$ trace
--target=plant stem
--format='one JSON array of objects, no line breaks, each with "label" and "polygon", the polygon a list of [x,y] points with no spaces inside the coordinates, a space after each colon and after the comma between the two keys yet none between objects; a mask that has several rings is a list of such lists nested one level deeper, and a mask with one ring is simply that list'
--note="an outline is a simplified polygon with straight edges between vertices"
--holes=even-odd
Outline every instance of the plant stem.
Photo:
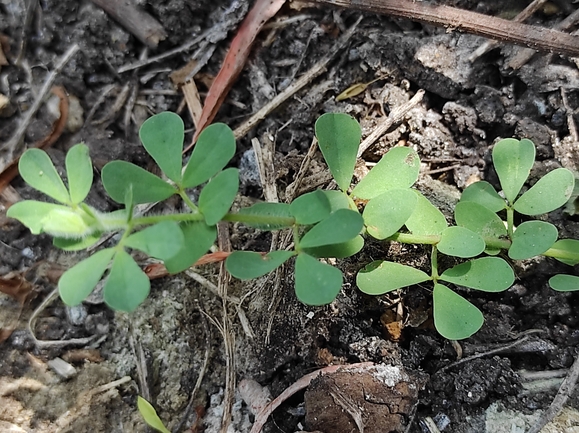
[{"label": "plant stem", "polygon": [[433,245],[437,244],[440,240],[440,235],[416,235],[408,233],[402,233],[398,232],[384,240],[389,241],[396,241],[404,243],[413,244],[428,244]]},{"label": "plant stem", "polygon": [[179,191],[179,195],[188,207],[194,212],[198,212],[198,209],[196,205],[194,204],[185,191]]},{"label": "plant stem", "polygon": [[[239,213],[227,213],[222,219],[221,221],[245,223],[249,225],[263,225],[290,227],[295,224],[295,219],[291,217],[282,217],[263,215],[255,215]],[[133,219],[133,225],[136,226],[149,225],[164,221],[174,221],[178,222],[185,221],[191,222],[196,221],[204,221],[204,216],[200,213],[180,213],[176,214],[172,214],[140,217]]]},{"label": "plant stem", "polygon": [[437,250],[437,249],[436,245],[432,245],[431,258],[431,276],[434,284],[436,284],[439,276],[438,271]]},{"label": "plant stem", "polygon": [[514,231],[514,209],[509,205],[506,210],[507,216],[507,231],[509,239],[512,239]]},{"label": "plant stem", "polygon": [[568,251],[563,251],[556,248],[550,248],[550,249],[543,253],[542,255],[548,257],[550,257],[558,259],[568,260],[576,262],[579,262],[579,253],[576,253]]}]

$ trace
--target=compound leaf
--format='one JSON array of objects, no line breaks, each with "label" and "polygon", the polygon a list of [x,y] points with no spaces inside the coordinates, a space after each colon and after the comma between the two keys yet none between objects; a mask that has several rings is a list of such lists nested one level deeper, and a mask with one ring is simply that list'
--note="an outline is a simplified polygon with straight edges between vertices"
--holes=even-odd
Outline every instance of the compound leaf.
[{"label": "compound leaf", "polygon": [[150,282],[148,277],[140,268],[131,256],[126,251],[122,250],[116,253],[113,260],[110,272],[105,282],[103,295],[106,304],[113,309],[119,311],[132,312],[145,300],[149,293],[150,289]]},{"label": "compound leaf", "polygon": [[138,395],[137,406],[139,411],[146,423],[151,427],[157,430],[162,433],[171,433],[164,425],[153,406],[145,399]]},{"label": "compound leaf", "polygon": [[364,221],[362,217],[358,212],[347,209],[339,209],[323,220],[311,228],[303,237],[299,242],[300,248],[311,248],[326,245],[338,244],[349,241],[357,236],[363,228]]},{"label": "compound leaf", "polygon": [[342,287],[343,279],[342,273],[339,269],[327,264],[321,262],[307,254],[302,253],[297,256],[295,266],[295,292],[298,299],[304,304],[316,306],[328,304],[335,300]]},{"label": "compound leaf", "polygon": [[452,256],[464,258],[468,258],[473,257],[483,252],[485,248],[485,243],[480,235],[464,227],[452,226],[446,229],[442,232],[440,241],[437,245],[438,250],[443,253]]},{"label": "compound leaf", "polygon": [[574,176],[572,172],[564,168],[558,168],[548,173],[540,179],[514,203],[513,207],[518,212],[525,215],[537,215],[550,212],[564,205],[571,196],[574,188]]},{"label": "compound leaf", "polygon": [[34,148],[26,150],[21,157],[18,165],[20,175],[30,186],[39,191],[62,203],[70,204],[71,201],[69,193],[56,169],[48,155],[45,151]]},{"label": "compound leaf", "polygon": [[204,221],[195,221],[197,222],[183,223],[180,225],[183,236],[184,242],[180,250],[175,255],[163,261],[168,271],[173,274],[181,272],[194,264],[198,260],[208,251],[215,241],[217,236],[217,230],[215,225],[208,226]]},{"label": "compound leaf", "polygon": [[242,280],[247,280],[260,277],[272,271],[281,265],[296,253],[292,251],[273,251],[265,255],[257,252],[241,251],[235,251],[226,258],[226,268],[231,275]]},{"label": "compound leaf", "polygon": [[509,249],[508,254],[511,259],[518,260],[528,259],[543,253],[553,246],[557,239],[558,235],[557,228],[552,224],[542,221],[527,221],[518,226],[513,235],[511,247]]},{"label": "compound leaf", "polygon": [[352,195],[364,199],[371,199],[381,194],[390,189],[399,188],[408,188],[414,184],[418,178],[420,166],[420,160],[418,154],[412,149],[408,147],[394,147],[387,152],[381,159],[359,183],[352,191]]},{"label": "compound leaf", "polygon": [[245,219],[242,224],[262,230],[277,230],[290,227],[296,222],[290,211],[290,205],[285,203],[261,202],[263,203],[257,203],[250,207],[240,209],[239,214],[251,216],[254,217],[249,220]]},{"label": "compound leaf", "polygon": [[132,196],[133,204],[137,204],[150,203],[164,200],[176,193],[176,189],[165,181],[151,173],[131,163],[123,161],[112,161],[104,166],[101,175],[103,184],[107,192],[112,199],[118,203],[125,203],[127,190],[132,189]]},{"label": "compound leaf", "polygon": [[487,292],[499,292],[507,289],[514,283],[514,272],[507,262],[501,258],[495,257],[483,257],[468,261],[453,267],[443,272],[439,279],[447,282]]},{"label": "compound leaf", "polygon": [[183,187],[190,188],[197,186],[205,182],[222,170],[235,154],[236,146],[235,138],[231,129],[226,125],[222,123],[215,123],[205,128],[199,136],[183,175]]},{"label": "compound leaf", "polygon": [[441,284],[435,284],[433,295],[433,313],[435,326],[438,332],[444,337],[450,340],[461,340],[469,337],[479,330],[482,326],[484,322],[484,318],[480,310],[470,302],[447,287]]},{"label": "compound leaf", "polygon": [[550,249],[550,256],[568,265],[573,266],[579,263],[579,240],[571,239],[562,239],[557,241],[556,241]]},{"label": "compound leaf", "polygon": [[501,140],[495,144],[492,153],[493,163],[500,181],[503,191],[507,199],[510,203],[514,202],[522,187],[529,175],[535,159],[535,147],[532,141],[526,139],[518,140],[510,138]]},{"label": "compound leaf", "polygon": [[358,272],[356,279],[358,288],[364,293],[372,295],[381,295],[397,289],[421,283],[430,279],[429,275],[422,271],[412,267],[393,262],[385,261],[374,261]]},{"label": "compound leaf", "polygon": [[208,225],[215,225],[227,214],[237,194],[239,187],[239,170],[235,168],[229,168],[215,175],[203,189],[200,194],[198,203],[199,211],[203,214]]},{"label": "compound leaf", "polygon": [[131,235],[124,240],[124,245],[144,252],[150,256],[156,258],[163,260],[168,260],[180,251],[184,244],[184,235],[180,228],[178,223],[171,221],[164,221],[151,226]]},{"label": "compound leaf", "polygon": [[485,181],[478,181],[468,186],[463,192],[460,199],[460,202],[475,202],[487,208],[493,212],[498,212],[506,208],[506,202],[497,192],[491,184]]},{"label": "compound leaf", "polygon": [[579,277],[573,275],[559,274],[554,276],[549,279],[549,284],[551,288],[557,291],[566,292],[571,291],[575,291],[579,290]]},{"label": "compound leaf", "polygon": [[97,252],[88,258],[78,263],[63,274],[60,278],[58,283],[59,293],[64,303],[70,306],[78,305],[85,299],[86,299],[100,280],[105,272],[115,252],[114,248],[108,248]]},{"label": "compound leaf", "polygon": [[318,222],[330,215],[331,211],[331,204],[326,195],[320,189],[303,195],[295,199],[290,205],[290,212],[295,217],[296,223],[304,225],[310,225]]},{"label": "compound leaf", "polygon": [[70,197],[73,204],[81,203],[85,199],[89,192],[93,181],[93,173],[91,160],[89,154],[89,147],[83,144],[77,144],[70,149],[67,153],[65,162],[67,174]]},{"label": "compound leaf", "polygon": [[416,190],[412,190],[417,197],[416,205],[412,213],[405,224],[408,230],[415,235],[440,235],[448,225],[444,216],[440,210],[429,201],[429,200]]},{"label": "compound leaf", "polygon": [[315,124],[315,132],[319,145],[321,151],[333,177],[342,191],[346,191],[350,184],[353,173],[361,137],[361,129],[357,121],[350,116],[342,113],[327,113],[318,118]]},{"label": "compound leaf", "polygon": [[380,240],[388,238],[398,231],[406,222],[413,212],[415,208],[417,200],[417,196],[410,188],[404,189],[391,189],[378,196],[371,199],[367,204],[363,212],[363,218],[369,234],[375,238]]}]

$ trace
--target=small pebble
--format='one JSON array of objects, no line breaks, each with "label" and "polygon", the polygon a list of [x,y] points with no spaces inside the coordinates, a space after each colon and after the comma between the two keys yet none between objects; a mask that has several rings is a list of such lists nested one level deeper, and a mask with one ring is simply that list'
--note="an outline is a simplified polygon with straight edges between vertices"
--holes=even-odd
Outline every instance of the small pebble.
[{"label": "small pebble", "polygon": [[65,379],[69,379],[74,376],[77,372],[73,366],[62,359],[57,357],[51,360],[47,363],[50,368],[58,375]]},{"label": "small pebble", "polygon": [[82,304],[66,308],[66,313],[68,320],[72,325],[79,326],[83,325],[88,315],[87,308]]},{"label": "small pebble", "polygon": [[34,253],[31,248],[27,247],[25,247],[25,248],[21,250],[21,255],[29,259],[34,259],[35,257]]}]

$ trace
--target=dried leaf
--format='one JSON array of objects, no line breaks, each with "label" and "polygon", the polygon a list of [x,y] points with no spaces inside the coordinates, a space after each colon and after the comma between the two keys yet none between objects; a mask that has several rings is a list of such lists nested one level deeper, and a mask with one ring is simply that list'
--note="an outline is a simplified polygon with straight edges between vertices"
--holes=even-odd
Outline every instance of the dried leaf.
[{"label": "dried leaf", "polygon": [[213,83],[206,98],[204,108],[191,145],[184,150],[188,151],[196,141],[198,136],[205,127],[209,125],[215,116],[233,84],[235,80],[242,70],[246,62],[252,44],[260,30],[266,22],[278,12],[285,2],[285,0],[257,0],[239,28],[237,33],[232,42],[221,69]]},{"label": "dried leaf", "polygon": [[0,277],[0,292],[1,292],[13,298],[22,305],[31,292],[34,286],[28,281],[24,277],[22,273],[14,272],[10,272],[7,274]]}]

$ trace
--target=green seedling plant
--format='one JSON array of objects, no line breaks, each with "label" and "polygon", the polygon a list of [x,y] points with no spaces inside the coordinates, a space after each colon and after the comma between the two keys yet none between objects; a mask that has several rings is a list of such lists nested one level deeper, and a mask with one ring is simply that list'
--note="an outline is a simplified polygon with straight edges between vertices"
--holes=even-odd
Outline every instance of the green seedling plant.
[{"label": "green seedling plant", "polygon": [[171,433],[164,424],[158,415],[155,409],[147,400],[140,396],[138,396],[137,401],[137,407],[139,412],[145,421],[149,426],[162,433]]},{"label": "green seedling plant", "polygon": [[[105,233],[119,232],[117,245],[102,249],[81,261],[63,274],[58,283],[60,296],[67,305],[76,305],[83,301],[103,279],[103,299],[112,309],[129,312],[134,310],[149,296],[150,280],[131,256],[130,250],[139,250],[163,262],[169,272],[178,273],[188,268],[211,248],[217,237],[216,225],[221,221],[238,222],[263,230],[278,230],[286,227],[293,231],[295,248],[291,251],[273,251],[267,254],[244,251],[236,251],[228,257],[226,264],[230,274],[242,279],[256,278],[270,272],[295,256],[295,291],[300,301],[312,305],[322,305],[333,301],[342,287],[343,275],[337,268],[323,262],[319,258],[334,256],[337,248],[353,253],[362,248],[363,217],[355,210],[349,209],[349,201],[330,192],[316,191],[299,197],[291,203],[260,203],[233,213],[230,208],[238,192],[239,176],[237,168],[225,168],[237,149],[231,128],[218,122],[202,131],[187,163],[183,166],[182,155],[185,125],[175,113],[164,112],[152,117],[143,124],[140,130],[142,144],[160,168],[166,179],[157,176],[133,164],[123,161],[112,161],[103,167],[101,177],[106,192],[122,208],[112,212],[101,212],[84,202],[92,185],[93,173],[88,147],[83,144],[74,145],[67,154],[65,166],[68,186],[64,183],[47,154],[43,150],[31,149],[22,154],[19,164],[20,175],[29,185],[53,199],[56,203],[27,200],[15,204],[8,211],[7,215],[20,221],[35,234],[46,233],[54,237],[54,245],[68,251],[85,249],[97,243]],[[135,210],[136,205],[163,201],[174,195],[179,196],[188,208],[187,212],[165,215],[139,215]],[[357,134],[349,136],[348,149],[354,149],[360,141],[359,126]],[[201,189],[195,203],[187,192],[196,187]],[[349,122],[357,125],[353,119],[348,118]]]},{"label": "green seedling plant", "polygon": [[[450,340],[467,338],[483,326],[482,312],[460,294],[464,288],[496,293],[510,288],[515,278],[510,262],[540,255],[553,257],[569,265],[579,264],[579,240],[559,239],[554,225],[528,217],[545,214],[566,204],[574,189],[574,175],[566,169],[554,169],[521,195],[535,158],[535,146],[528,140],[503,139],[494,146],[493,159],[503,193],[499,194],[488,182],[478,182],[466,188],[454,212],[455,225],[449,226],[442,212],[413,187],[419,175],[420,160],[413,148],[393,147],[355,187],[351,186],[362,130],[356,120],[344,114],[327,113],[320,117],[314,126],[319,147],[340,190],[331,191],[315,190],[287,203],[261,202],[233,213],[230,209],[239,189],[238,169],[226,167],[235,152],[235,140],[231,129],[220,122],[203,130],[187,163],[182,162],[184,127],[179,116],[165,111],[148,119],[140,129],[141,142],[163,172],[164,179],[125,161],[112,161],[103,168],[101,178],[106,191],[121,209],[111,212],[100,212],[84,202],[92,184],[92,166],[86,145],[75,145],[66,156],[67,187],[44,151],[34,149],[26,151],[18,164],[23,180],[58,203],[25,200],[10,207],[7,215],[21,221],[35,234],[46,233],[54,237],[54,245],[73,252],[95,245],[104,233],[119,232],[117,245],[99,250],[64,273],[59,282],[60,296],[68,306],[82,302],[102,279],[104,300],[113,310],[134,311],[150,292],[149,280],[129,253],[135,249],[163,262],[171,274],[186,270],[211,248],[217,237],[216,225],[221,221],[236,222],[264,231],[288,229],[293,233],[294,249],[268,252],[235,251],[226,258],[226,269],[235,277],[245,280],[261,277],[293,259],[296,298],[308,305],[325,305],[337,298],[343,283],[343,273],[324,259],[350,257],[364,248],[364,237],[430,246],[430,273],[387,259],[368,263],[356,276],[357,285],[365,294],[376,295],[427,282],[432,282],[434,324],[439,333]],[[165,200],[174,195],[180,196],[188,211],[166,215],[139,215],[134,206]],[[579,290],[579,276],[557,274],[548,281],[556,291]],[[439,253],[453,257],[462,262],[448,269],[438,269]],[[515,213],[529,219],[515,227]],[[354,199],[367,201],[361,214]],[[190,194],[193,188],[200,190],[197,201]]]}]

